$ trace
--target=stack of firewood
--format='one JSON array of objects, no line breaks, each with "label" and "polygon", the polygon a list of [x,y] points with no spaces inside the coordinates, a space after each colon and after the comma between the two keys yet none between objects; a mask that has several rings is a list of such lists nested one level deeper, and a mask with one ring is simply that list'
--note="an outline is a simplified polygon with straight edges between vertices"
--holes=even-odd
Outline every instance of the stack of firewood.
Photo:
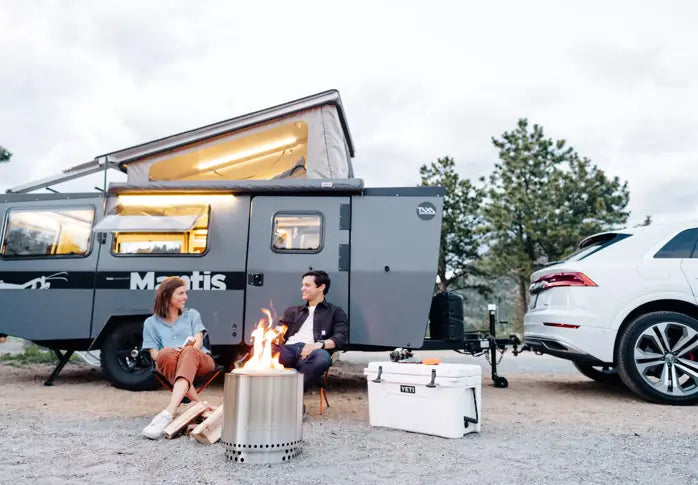
[{"label": "stack of firewood", "polygon": [[164,433],[165,437],[169,439],[176,437],[181,433],[187,434],[203,444],[211,444],[216,442],[221,438],[223,422],[223,407],[222,405],[212,410],[206,405],[200,402],[193,403],[182,412],[165,428]]}]

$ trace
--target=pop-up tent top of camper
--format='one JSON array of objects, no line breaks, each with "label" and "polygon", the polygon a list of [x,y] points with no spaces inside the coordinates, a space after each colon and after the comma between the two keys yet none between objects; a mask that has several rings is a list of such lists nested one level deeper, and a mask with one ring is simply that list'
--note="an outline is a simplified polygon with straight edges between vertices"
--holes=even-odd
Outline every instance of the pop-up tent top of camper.
[{"label": "pop-up tent top of camper", "polygon": [[311,178],[340,179],[353,177],[351,162],[354,152],[339,93],[332,90],[238,117],[109,154],[109,159],[127,170],[128,182],[135,184],[151,181],[196,180],[260,180],[280,178]]},{"label": "pop-up tent top of camper", "polygon": [[210,181],[233,180],[264,180],[290,178],[327,179],[345,179],[354,177],[351,159],[354,155],[354,148],[339,93],[334,89],[273,107],[95,157],[93,161],[65,170],[58,175],[9,189],[8,192],[27,192],[111,168],[126,172],[128,184],[141,184],[156,181]]}]

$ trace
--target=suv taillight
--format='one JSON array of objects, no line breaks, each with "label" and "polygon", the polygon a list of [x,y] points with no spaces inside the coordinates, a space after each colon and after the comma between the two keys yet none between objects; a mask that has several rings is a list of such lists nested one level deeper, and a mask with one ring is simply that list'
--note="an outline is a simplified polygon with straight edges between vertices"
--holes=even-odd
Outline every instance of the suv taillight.
[{"label": "suv taillight", "polygon": [[539,292],[554,287],[579,286],[596,287],[597,285],[589,278],[584,274],[580,272],[561,272],[559,273],[553,273],[542,276],[533,282],[530,288],[530,292],[533,293]]}]

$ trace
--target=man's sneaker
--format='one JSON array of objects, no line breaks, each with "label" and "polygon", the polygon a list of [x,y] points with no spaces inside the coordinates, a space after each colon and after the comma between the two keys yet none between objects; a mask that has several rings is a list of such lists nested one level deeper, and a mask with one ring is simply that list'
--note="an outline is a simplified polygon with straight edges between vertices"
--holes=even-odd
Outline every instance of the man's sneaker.
[{"label": "man's sneaker", "polygon": [[150,423],[150,424],[145,427],[142,432],[143,436],[152,439],[158,439],[162,437],[164,430],[172,421],[173,417],[166,409],[157,414]]}]

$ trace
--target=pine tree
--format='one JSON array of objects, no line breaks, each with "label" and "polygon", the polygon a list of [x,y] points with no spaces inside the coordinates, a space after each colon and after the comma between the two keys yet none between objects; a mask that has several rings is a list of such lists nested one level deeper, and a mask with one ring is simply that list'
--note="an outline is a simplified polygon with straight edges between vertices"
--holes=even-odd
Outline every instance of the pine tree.
[{"label": "pine tree", "polygon": [[437,274],[439,279],[438,286],[440,291],[456,289],[474,288],[480,291],[487,291],[487,287],[481,284],[476,277],[481,273],[476,264],[479,258],[480,240],[477,230],[481,223],[481,215],[480,208],[483,197],[482,190],[474,186],[469,179],[462,179],[455,170],[455,160],[451,157],[445,156],[428,165],[420,166],[421,186],[443,186],[445,190],[441,238]]},{"label": "pine tree", "polygon": [[559,259],[572,250],[583,237],[625,223],[629,214],[626,210],[629,199],[627,184],[616,177],[611,179],[587,158],[579,156],[563,139],[555,141],[545,137],[542,126],[534,124],[531,128],[526,119],[519,119],[516,129],[491,140],[500,153],[493,172],[485,182],[486,197],[483,215],[488,253],[486,265],[493,276],[508,276],[516,282],[519,296],[519,311],[522,317],[526,310],[530,275],[533,271]]}]

